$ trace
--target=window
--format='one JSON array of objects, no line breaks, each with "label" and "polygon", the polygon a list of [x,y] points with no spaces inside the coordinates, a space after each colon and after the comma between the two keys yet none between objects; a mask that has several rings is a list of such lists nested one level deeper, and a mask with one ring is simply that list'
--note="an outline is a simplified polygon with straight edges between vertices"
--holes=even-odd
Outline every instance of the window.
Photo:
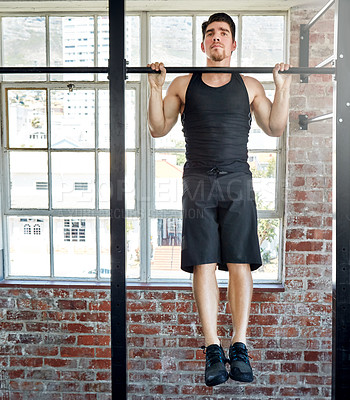
[{"label": "window", "polygon": [[25,224],[24,227],[24,235],[30,235],[31,233],[31,226],[29,224]]},{"label": "window", "polygon": [[41,228],[39,224],[35,224],[33,230],[33,234],[36,235],[40,235],[41,233]]},{"label": "window", "polygon": [[87,191],[88,189],[88,183],[86,182],[75,182],[74,185],[74,190],[79,191]]},{"label": "window", "polygon": [[[6,200],[2,210],[5,216],[4,232],[7,238],[5,275],[9,278],[42,277],[52,279],[108,279],[110,270],[109,221],[109,101],[107,77],[101,74],[58,74],[40,75],[34,77],[23,75],[6,75],[2,83],[3,119],[6,123],[2,152],[5,160],[7,179],[2,182]],[[106,65],[108,57],[108,48],[102,50],[100,44],[108,40],[108,18],[102,15],[90,16],[77,15],[64,17],[49,16],[7,16],[2,18],[3,65],[43,65],[60,66],[83,66]],[[129,210],[128,231],[133,243],[129,245],[130,273],[137,279],[140,275],[139,261],[135,250],[140,248],[139,218],[136,210],[135,175],[138,150],[136,139],[137,120],[135,111],[139,111],[140,83],[128,84],[126,99],[128,114],[128,138],[126,153],[128,174],[127,206]],[[136,54],[140,54],[140,16],[127,17],[128,26],[133,25],[133,31],[128,42]],[[73,92],[67,89],[67,81],[76,83]],[[17,31],[24,33],[15,50],[14,44],[18,38]],[[27,263],[35,265],[28,272]],[[25,51],[31,46],[33,51]]]},{"label": "window", "polygon": [[86,223],[85,219],[65,219],[64,222],[64,241],[68,242],[72,241],[73,242],[85,242],[85,237],[86,233],[85,231]]},{"label": "window", "polygon": [[48,190],[48,183],[46,182],[36,182],[36,190]]},{"label": "window", "polygon": [[[5,277],[17,278],[104,280],[110,278],[109,173],[109,101],[107,74],[61,74],[9,75],[2,77],[2,118],[4,122],[3,154],[6,179],[1,183],[5,201],[3,205],[5,248]],[[125,187],[116,182],[115,190],[126,190],[126,262],[128,279],[143,282],[155,280],[190,280],[190,275],[180,271],[182,171],[185,160],[185,145],[180,121],[165,138],[152,139],[147,131],[146,109],[148,86],[146,76],[131,74],[126,81],[126,140],[125,149],[126,171]],[[108,17],[104,15],[86,15],[73,13],[67,16],[49,15],[7,16],[1,18],[1,36],[4,66],[108,66]],[[126,58],[132,66],[146,65],[150,61],[165,61],[169,65],[177,66],[206,65],[200,48],[202,23],[210,13],[157,13],[145,12],[126,15]],[[282,209],[279,201],[282,179],[282,140],[268,137],[253,123],[249,143],[249,161],[253,175],[259,215],[259,229],[264,267],[254,273],[255,280],[276,281],[280,278]],[[233,56],[232,65],[271,65],[283,59],[285,52],[285,14],[246,15],[242,13],[232,15],[236,23],[238,49]],[[255,36],[263,34],[267,38],[263,56],[254,48]],[[273,97],[272,76],[263,76],[267,96]],[[67,82],[75,82],[74,91],[68,91]],[[168,74],[165,89],[175,75]],[[218,279],[227,279],[227,275],[219,272]],[[27,263],[34,266],[28,272]]]}]

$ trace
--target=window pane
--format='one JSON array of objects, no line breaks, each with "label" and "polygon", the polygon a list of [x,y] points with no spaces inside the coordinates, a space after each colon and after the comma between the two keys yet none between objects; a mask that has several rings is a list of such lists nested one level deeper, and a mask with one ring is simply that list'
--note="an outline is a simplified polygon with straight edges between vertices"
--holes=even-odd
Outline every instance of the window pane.
[{"label": "window pane", "polygon": [[99,152],[99,209],[110,209],[110,154],[103,152]]},{"label": "window pane", "polygon": [[[126,60],[129,61],[129,66],[140,66],[140,52],[141,54],[140,45],[140,16],[125,16],[125,46]],[[108,66],[109,52],[109,21],[108,16],[102,16],[98,18],[98,66]],[[127,80],[140,80],[140,74],[130,74]],[[99,74],[99,80],[107,80],[107,74]]]},{"label": "window pane", "polygon": [[[253,118],[251,128],[249,134],[248,149],[277,149],[278,142],[278,138],[269,136],[257,125],[255,118]],[[275,90],[265,90],[266,96],[273,102]]]},{"label": "window pane", "polygon": [[[98,19],[98,66],[103,67],[108,67],[109,51],[109,20],[108,16],[99,16]],[[106,81],[108,80],[108,74],[98,74],[98,79]]]},{"label": "window pane", "polygon": [[[100,209],[110,209],[110,154],[101,152],[99,155],[99,197]],[[125,193],[126,209],[135,209],[135,176],[136,172],[135,163],[135,152],[126,152],[125,177],[126,175],[125,184]],[[115,185],[116,190],[119,191],[123,189],[121,185]]]},{"label": "window pane", "polygon": [[260,244],[263,266],[257,270],[253,272],[253,279],[274,280],[278,280],[278,266],[280,246],[280,219],[259,219],[258,224],[259,242]]},{"label": "window pane", "polygon": [[[95,159],[93,153],[77,153],[61,152],[52,154],[52,164],[53,208],[95,208]],[[76,183],[84,184],[85,190],[77,190]]]},{"label": "window pane", "polygon": [[[46,66],[45,30],[45,18],[39,16],[35,17],[2,17],[2,42],[3,66],[15,66],[19,67],[40,66]],[[20,75],[10,74],[4,76],[4,80],[21,81],[32,81],[45,80],[45,75],[34,74],[28,75]]]},{"label": "window pane", "polygon": [[[140,218],[126,218],[125,222],[126,224],[126,278],[140,278]],[[110,278],[110,269],[111,265],[110,252],[110,218],[100,218],[100,256],[101,278]]]},{"label": "window pane", "polygon": [[276,153],[249,153],[249,162],[251,171],[253,175],[253,185],[256,197],[256,202],[258,210],[275,210],[276,181],[276,163],[277,157]]},{"label": "window pane", "polygon": [[47,129],[46,106],[46,90],[30,90],[10,89],[8,92],[8,119],[9,141],[9,147],[16,148],[47,148]]},{"label": "window pane", "polygon": [[182,225],[182,218],[155,218],[151,220],[151,277],[154,278],[177,279],[189,279],[190,275],[180,269],[181,263],[181,247]]},{"label": "window pane", "polygon": [[249,133],[248,148],[249,150],[258,149],[270,149],[268,150],[276,149],[277,147],[278,142],[278,138],[269,136],[258,126],[255,120],[253,118],[251,128]]},{"label": "window pane", "polygon": [[109,66],[108,65],[109,53],[109,20],[108,16],[99,16],[98,19],[98,66],[105,67]]},{"label": "window pane", "polygon": [[71,92],[64,90],[52,90],[51,95],[51,148],[88,148],[95,147],[95,128],[94,124],[95,118],[95,92],[92,90],[78,90]]},{"label": "window pane", "polygon": [[[138,129],[137,122],[138,118],[136,115],[136,89],[127,89],[125,95],[125,129],[126,133],[125,138],[125,147],[130,149],[136,147],[136,134],[138,134]],[[109,148],[110,133],[109,116],[109,90],[98,90],[99,112],[99,123],[98,127],[99,131],[99,148]]]},{"label": "window pane", "polygon": [[98,132],[99,143],[98,146],[100,148],[109,148],[110,144],[109,140],[110,140],[109,107],[109,90],[98,90]]},{"label": "window pane", "polygon": [[183,166],[185,162],[185,153],[155,153],[155,205],[156,209],[171,209],[182,210],[182,184]]},{"label": "window pane", "polygon": [[[201,48],[201,44],[203,40],[202,33],[202,24],[203,22],[208,20],[209,16],[197,16],[196,19],[196,66],[206,66],[206,57],[205,53],[202,52]],[[232,53],[231,64],[232,68],[233,67],[237,66],[237,50]],[[231,16],[236,26],[236,40],[237,40],[238,18],[237,16]]]},{"label": "window pane", "polygon": [[17,217],[8,217],[9,260],[10,261],[9,272],[9,276],[50,276],[50,255],[49,232],[49,217],[30,217],[25,216]]},{"label": "window pane", "polygon": [[12,151],[10,154],[10,177],[11,199],[11,208],[48,208],[48,161],[46,152],[36,152]]},{"label": "window pane", "polygon": [[126,133],[125,142],[125,148],[135,148],[135,140],[137,131],[136,130],[136,123],[138,119],[136,115],[136,90],[126,90],[125,97],[126,112],[125,113],[125,122],[126,124],[125,129]]},{"label": "window pane", "polygon": [[96,276],[96,225],[95,218],[75,218],[68,217],[64,218],[54,218],[53,233],[54,257],[54,275],[61,277],[73,277],[92,278]]},{"label": "window pane", "polygon": [[126,209],[131,209],[129,210],[135,209],[136,203],[135,205],[136,198],[135,200],[136,195],[135,190],[136,165],[135,152],[126,152],[125,181],[125,193],[126,205]]},{"label": "window pane", "polygon": [[[151,61],[153,62],[157,61],[162,62],[167,66],[192,66],[192,18],[183,16],[158,16],[150,18],[151,30]],[[171,80],[177,75],[173,74],[167,74],[167,80]]]},{"label": "window pane", "polygon": [[[94,66],[94,17],[50,17],[50,65],[60,67],[71,67]],[[51,80],[65,80],[69,81],[76,80],[93,80],[93,74],[51,74]]]},{"label": "window pane", "polygon": [[127,278],[140,278],[140,218],[126,218],[126,243],[127,261],[126,274]]},{"label": "window pane", "polygon": [[[284,42],[285,38],[284,25],[284,16],[242,16],[242,57],[241,66],[274,66],[276,63],[284,61]],[[273,79],[272,74],[259,74],[254,77],[261,81],[272,81]]]}]

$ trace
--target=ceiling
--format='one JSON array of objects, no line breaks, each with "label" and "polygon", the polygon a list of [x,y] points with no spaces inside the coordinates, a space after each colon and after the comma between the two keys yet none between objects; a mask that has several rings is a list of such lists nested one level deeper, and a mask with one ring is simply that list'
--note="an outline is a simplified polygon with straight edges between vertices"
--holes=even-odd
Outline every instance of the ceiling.
[{"label": "ceiling", "polygon": [[143,9],[146,10],[157,10],[161,11],[172,10],[185,10],[198,11],[202,9],[204,10],[223,11],[226,9],[241,11],[240,10],[250,11],[248,10],[287,10],[293,7],[299,6],[303,7],[313,5],[319,6],[320,8],[327,3],[327,0],[218,0],[214,1],[210,0],[159,0],[150,0],[146,1],[142,0],[126,0],[126,8],[131,11]]},{"label": "ceiling", "polygon": [[[297,7],[306,8],[312,5],[316,9],[321,9],[327,2],[327,0],[214,0],[136,0],[125,0],[126,11],[198,11],[202,10],[215,11],[225,11],[225,9],[241,11],[253,11],[257,10],[262,11],[270,11],[287,10],[293,7]],[[52,11],[80,11],[84,10],[95,11],[106,11],[109,0],[35,0],[19,0],[15,1],[11,0],[0,0],[0,13],[9,12],[29,12]],[[117,2],[123,0],[113,0]]]}]

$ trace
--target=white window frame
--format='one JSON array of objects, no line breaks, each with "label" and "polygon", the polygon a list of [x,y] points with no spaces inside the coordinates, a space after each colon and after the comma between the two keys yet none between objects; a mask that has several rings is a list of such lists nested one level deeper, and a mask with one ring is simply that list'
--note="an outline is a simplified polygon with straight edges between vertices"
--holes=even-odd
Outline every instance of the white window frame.
[{"label": "white window frame", "polygon": [[[175,151],[175,149],[160,149],[155,147],[154,139],[149,135],[147,125],[147,109],[148,89],[147,74],[142,74],[139,81],[133,81],[131,75],[126,83],[126,89],[136,90],[136,128],[135,149],[126,149],[126,151],[135,151],[135,210],[126,210],[126,217],[134,217],[139,218],[140,228],[140,279],[127,279],[131,283],[145,283],[154,282],[167,284],[171,283],[180,284],[189,282],[190,277],[186,280],[180,280],[152,279],[150,256],[151,252],[150,231],[151,218],[163,217],[172,218],[181,218],[182,214],[181,210],[155,210],[154,181],[154,152]],[[11,210],[9,206],[9,175],[6,145],[3,141],[3,178],[6,178],[2,185],[3,231],[5,270],[5,278],[8,278],[9,254],[6,223],[7,216],[49,216],[50,220],[51,264],[51,274],[53,274],[53,229],[52,220],[55,216],[70,217],[76,214],[77,209],[50,210],[49,214],[44,210]],[[278,148],[270,150],[266,149],[260,151],[277,153],[276,200],[276,211],[258,211],[258,218],[280,218],[279,272],[277,281],[255,280],[254,283],[279,283],[282,279],[284,208],[285,153],[285,134],[278,141]],[[141,65],[146,65],[150,60],[150,17],[155,16],[191,16],[193,22],[192,27],[193,49],[193,65],[195,65],[196,25],[196,17],[202,15],[210,15],[213,11],[188,12],[172,11],[167,13],[159,12],[141,11],[143,12],[128,12],[127,15],[136,15],[140,16],[141,56]],[[95,67],[98,61],[97,32],[98,27],[97,22],[98,17],[107,14],[102,12],[90,12],[67,11],[66,13],[58,12],[26,12],[2,13],[0,17],[46,16],[47,66],[49,61],[50,45],[48,29],[48,19],[53,16],[62,17],[67,16],[94,17],[95,31]],[[6,88],[36,88],[59,89],[67,90],[67,82],[46,81],[36,82],[1,82],[2,116],[6,116],[5,92]],[[224,10],[231,15],[238,15],[238,23],[236,28],[238,63],[241,55],[242,15],[281,15],[285,17],[285,59],[288,59],[288,12],[248,12],[231,10]],[[43,280],[64,281],[97,281],[108,282],[108,279],[101,278],[101,265],[99,269],[99,225],[96,220],[96,236],[97,278],[72,278],[42,277]],[[95,73],[95,81],[82,82],[74,81],[75,89],[97,89],[108,89],[108,81],[98,81]],[[96,210],[85,210],[81,217],[109,217],[109,210],[98,210],[98,190],[95,194]],[[3,137],[7,136],[7,120],[3,117]],[[10,279],[42,279],[25,276],[11,276]],[[275,89],[272,82],[263,82],[265,89]],[[98,189],[98,163],[95,157],[96,185]],[[88,150],[96,153],[100,150],[96,147]],[[97,141],[98,127],[96,123],[95,133]],[[97,118],[98,109],[96,101],[95,114]],[[176,149],[177,153],[186,150]]]}]

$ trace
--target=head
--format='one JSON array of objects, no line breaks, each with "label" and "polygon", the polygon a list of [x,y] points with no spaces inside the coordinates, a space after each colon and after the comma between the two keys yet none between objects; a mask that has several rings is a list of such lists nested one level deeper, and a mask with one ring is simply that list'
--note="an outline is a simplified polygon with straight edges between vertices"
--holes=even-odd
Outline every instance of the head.
[{"label": "head", "polygon": [[202,51],[205,52],[208,58],[215,62],[230,58],[232,53],[236,49],[235,34],[235,25],[231,17],[224,13],[217,13],[210,16],[209,19],[202,24],[202,29],[203,41],[201,45]]},{"label": "head", "polygon": [[215,13],[210,16],[208,20],[202,23],[202,39],[204,43],[204,41],[206,32],[208,25],[209,25],[214,22],[225,22],[229,25],[232,36],[232,40],[234,43],[235,39],[235,24],[231,17],[228,14],[224,13]]}]

